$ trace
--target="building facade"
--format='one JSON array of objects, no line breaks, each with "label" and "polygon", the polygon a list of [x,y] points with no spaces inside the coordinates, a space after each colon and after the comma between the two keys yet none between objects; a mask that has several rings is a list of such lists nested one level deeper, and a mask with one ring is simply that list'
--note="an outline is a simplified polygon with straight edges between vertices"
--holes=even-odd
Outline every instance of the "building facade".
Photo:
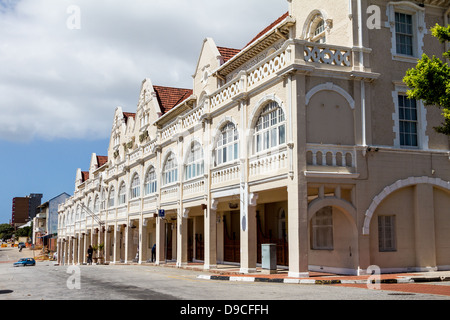
[{"label": "building facade", "polygon": [[12,203],[12,214],[11,225],[15,227],[23,226],[25,224],[33,220],[36,215],[38,211],[37,207],[41,204],[42,194],[37,194],[33,193],[29,195],[24,197],[17,197],[13,198]]},{"label": "building facade", "polygon": [[70,195],[66,193],[62,193],[57,196],[43,203],[43,204],[37,207],[38,211],[37,215],[33,219],[33,224],[32,243],[35,245],[42,245],[46,247],[49,251],[56,251],[57,247],[58,215],[59,205],[64,203],[70,196]]},{"label": "building facade", "polygon": [[107,263],[152,262],[151,247],[156,244],[155,264],[173,261],[180,267],[191,261],[202,262],[206,270],[220,263],[238,264],[242,273],[253,273],[261,261],[261,243],[276,243],[277,264],[289,269],[289,276],[307,276],[311,270],[347,274],[364,274],[371,265],[379,266],[383,272],[450,270],[450,187],[449,138],[434,131],[443,120],[439,109],[407,98],[403,78],[407,69],[414,67],[422,53],[440,56],[447,47],[431,36],[429,27],[448,23],[450,0],[403,1],[367,0],[308,1],[287,0],[287,11],[239,50],[217,46],[213,39],[205,38],[194,72],[192,89],[160,87],[145,79],[142,83],[136,111],[131,113],[116,107],[107,157],[92,156],[89,171],[77,171],[74,195],[59,207],[58,242],[60,264],[84,263],[87,245],[103,245],[98,253]]}]

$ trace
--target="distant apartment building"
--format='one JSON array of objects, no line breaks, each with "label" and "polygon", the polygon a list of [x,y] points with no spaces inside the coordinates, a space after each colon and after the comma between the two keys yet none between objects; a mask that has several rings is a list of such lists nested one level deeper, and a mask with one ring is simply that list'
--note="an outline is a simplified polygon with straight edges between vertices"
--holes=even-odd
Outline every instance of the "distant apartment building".
[{"label": "distant apartment building", "polygon": [[13,198],[12,203],[12,214],[11,225],[15,227],[21,226],[32,220],[36,216],[39,204],[40,205],[43,194],[37,194],[33,193],[25,197],[17,197]]},{"label": "distant apartment building", "polygon": [[29,205],[29,199],[26,197],[15,197],[12,201],[12,216],[11,225],[15,227],[17,227],[27,223],[28,219]]}]

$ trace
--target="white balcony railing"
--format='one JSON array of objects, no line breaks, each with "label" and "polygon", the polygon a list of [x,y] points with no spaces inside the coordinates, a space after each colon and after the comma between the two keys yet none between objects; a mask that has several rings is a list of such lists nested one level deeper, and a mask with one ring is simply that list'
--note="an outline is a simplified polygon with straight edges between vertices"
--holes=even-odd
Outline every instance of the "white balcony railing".
[{"label": "white balcony railing", "polygon": [[351,146],[325,145],[308,144],[307,149],[307,165],[318,166],[339,167],[356,168],[356,152],[355,147]]},{"label": "white balcony railing", "polygon": [[213,187],[215,184],[219,184],[229,182],[233,180],[239,180],[240,176],[240,164],[238,163],[231,163],[233,164],[224,165],[217,168],[212,169],[211,172],[211,181]]}]

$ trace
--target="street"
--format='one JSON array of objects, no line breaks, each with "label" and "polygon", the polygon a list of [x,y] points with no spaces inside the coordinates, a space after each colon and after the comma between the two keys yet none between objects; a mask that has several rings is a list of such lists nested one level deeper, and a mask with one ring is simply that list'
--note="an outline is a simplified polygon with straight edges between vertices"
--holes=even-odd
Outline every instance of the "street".
[{"label": "street", "polygon": [[[398,300],[450,300],[450,295],[445,295],[379,290],[371,290],[367,288],[338,285],[311,285],[255,282],[254,283],[207,280],[197,277],[203,272],[168,267],[144,265],[98,265],[58,266],[52,261],[37,261],[36,266],[22,267],[14,267],[12,262],[21,257],[33,257],[32,251],[28,249],[18,252],[18,248],[0,248],[0,300],[93,300],[97,301],[118,300],[140,300],[153,301],[153,305],[157,305],[157,301],[177,301],[174,312],[191,315],[196,312],[210,312],[206,309],[194,309],[203,302],[209,305],[215,301],[227,302],[230,306],[215,310],[234,312],[242,312],[236,305],[234,310],[232,303],[252,302],[258,306],[244,309],[248,312],[263,305],[266,301],[295,302],[296,306],[303,301],[320,300],[383,300],[387,301]],[[449,288],[449,281],[434,285]]]}]

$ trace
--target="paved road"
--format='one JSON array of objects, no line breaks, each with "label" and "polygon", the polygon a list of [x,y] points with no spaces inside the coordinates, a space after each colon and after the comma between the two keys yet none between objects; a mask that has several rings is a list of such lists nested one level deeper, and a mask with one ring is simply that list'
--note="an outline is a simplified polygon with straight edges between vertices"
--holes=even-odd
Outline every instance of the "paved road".
[{"label": "paved road", "polygon": [[[22,300],[26,299],[39,300],[131,300],[180,301],[172,312],[182,312],[181,307],[190,303],[197,303],[219,301],[228,303],[242,301],[289,301],[297,303],[302,301],[321,300],[431,300],[449,300],[450,296],[442,294],[431,294],[418,292],[386,290],[370,290],[363,286],[283,284],[277,283],[252,283],[206,280],[197,277],[201,272],[189,270],[153,266],[131,265],[56,266],[52,261],[38,262],[35,267],[13,267],[11,261],[20,257],[33,256],[32,251],[25,249],[19,253],[17,248],[0,248],[0,300]],[[448,291],[450,283],[434,284],[435,288],[444,288]]]}]

